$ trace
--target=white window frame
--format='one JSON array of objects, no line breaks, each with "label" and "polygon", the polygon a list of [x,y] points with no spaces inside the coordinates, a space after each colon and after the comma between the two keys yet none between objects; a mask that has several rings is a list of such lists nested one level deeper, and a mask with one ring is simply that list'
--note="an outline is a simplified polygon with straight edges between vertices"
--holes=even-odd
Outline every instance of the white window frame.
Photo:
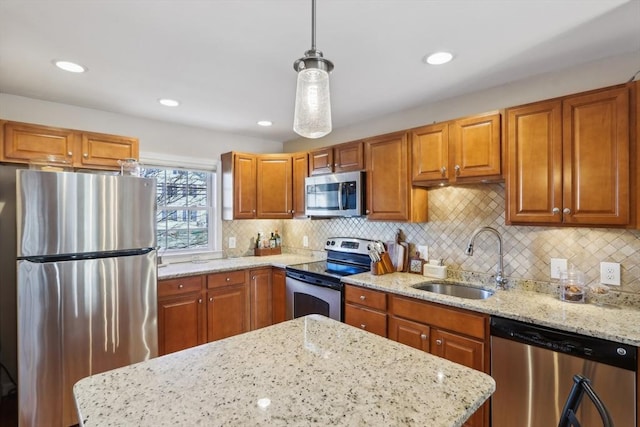
[{"label": "white window frame", "polygon": [[176,169],[200,172],[208,172],[212,174],[208,187],[207,194],[210,212],[208,220],[209,236],[208,248],[192,249],[179,249],[160,251],[163,263],[169,262],[182,262],[220,258],[222,257],[222,236],[220,186],[220,181],[218,161],[204,162],[200,159],[154,153],[145,153],[140,156],[141,167],[148,168]]}]

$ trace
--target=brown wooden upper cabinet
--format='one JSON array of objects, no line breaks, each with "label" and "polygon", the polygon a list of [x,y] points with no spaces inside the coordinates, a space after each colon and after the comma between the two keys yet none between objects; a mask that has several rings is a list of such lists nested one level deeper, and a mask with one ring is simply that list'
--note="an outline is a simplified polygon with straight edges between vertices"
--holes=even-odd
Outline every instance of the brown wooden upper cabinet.
[{"label": "brown wooden upper cabinet", "polygon": [[288,219],[304,215],[304,179],[307,170],[306,153],[290,154],[254,154],[230,152],[221,155],[222,163],[223,207],[222,216],[223,220],[240,219]]},{"label": "brown wooden upper cabinet", "polygon": [[412,176],[413,185],[426,186],[439,185],[445,183],[470,183],[496,181],[502,180],[501,123],[501,116],[499,112],[490,112],[459,119],[454,121],[425,126],[411,130],[411,140],[413,161]]},{"label": "brown wooden upper cabinet", "polygon": [[507,201],[506,223],[513,224],[621,225],[627,225],[630,221],[630,201],[629,88],[625,86],[584,93],[507,109],[506,131],[508,155]]},{"label": "brown wooden upper cabinet", "polygon": [[0,161],[16,163],[28,163],[34,160],[45,159],[49,156],[54,156],[67,160],[70,167],[115,170],[121,169],[117,162],[119,159],[132,158],[139,159],[139,141],[135,138],[65,129],[43,126],[32,124],[7,121],[3,123],[3,141],[0,151]]},{"label": "brown wooden upper cabinet", "polygon": [[423,188],[415,188],[411,186],[411,153],[409,148],[408,133],[404,131],[372,138],[364,140],[364,147],[366,171],[366,213],[369,220],[401,221],[412,222],[427,222],[427,190]]},{"label": "brown wooden upper cabinet", "polygon": [[362,141],[354,141],[320,149],[309,152],[309,176],[333,173],[364,170],[364,162],[364,150]]}]

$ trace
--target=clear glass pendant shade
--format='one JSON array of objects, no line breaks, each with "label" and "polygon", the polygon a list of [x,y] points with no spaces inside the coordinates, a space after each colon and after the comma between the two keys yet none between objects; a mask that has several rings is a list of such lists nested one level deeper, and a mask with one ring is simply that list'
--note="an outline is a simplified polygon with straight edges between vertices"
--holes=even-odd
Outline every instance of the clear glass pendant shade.
[{"label": "clear glass pendant shade", "polygon": [[298,134],[307,138],[319,138],[328,134],[332,131],[329,79],[329,73],[324,70],[316,68],[307,68],[298,72],[293,130]]}]

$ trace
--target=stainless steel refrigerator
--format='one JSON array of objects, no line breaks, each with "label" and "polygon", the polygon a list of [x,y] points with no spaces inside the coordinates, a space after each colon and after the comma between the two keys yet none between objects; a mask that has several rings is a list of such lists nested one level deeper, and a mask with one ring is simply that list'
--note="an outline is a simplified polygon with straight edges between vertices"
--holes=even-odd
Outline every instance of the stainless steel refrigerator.
[{"label": "stainless steel refrigerator", "polygon": [[157,356],[157,274],[155,224],[155,179],[82,173],[18,170],[16,180],[17,245],[18,385],[19,420],[21,426],[66,426],[78,423],[72,387],[81,378]]}]

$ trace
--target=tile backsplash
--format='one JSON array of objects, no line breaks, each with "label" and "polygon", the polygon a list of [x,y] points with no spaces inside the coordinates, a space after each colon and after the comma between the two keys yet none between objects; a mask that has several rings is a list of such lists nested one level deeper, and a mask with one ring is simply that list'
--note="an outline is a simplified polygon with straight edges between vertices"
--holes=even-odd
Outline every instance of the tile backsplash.
[{"label": "tile backsplash", "polygon": [[[505,273],[508,278],[549,281],[550,258],[564,258],[584,272],[588,283],[597,283],[599,279],[601,261],[621,263],[621,286],[619,290],[623,292],[640,293],[640,230],[631,230],[596,228],[521,226],[506,226],[504,221],[505,209],[504,184],[484,184],[429,189],[429,222],[417,224],[369,221],[363,217],[351,218],[283,220],[258,220],[224,221],[222,229],[225,255],[230,256],[253,255],[253,247],[258,230],[268,234],[276,229],[281,233],[284,252],[302,252],[323,251],[325,239],[332,236],[346,236],[393,241],[398,229],[402,230],[405,240],[412,244],[428,245],[430,258],[443,259],[450,269],[484,273],[494,273],[498,260],[498,246],[496,237],[489,233],[480,234],[474,243],[474,255],[469,257],[463,253],[475,227],[487,225],[495,228],[502,234]],[[236,236],[237,248],[227,248],[230,236]],[[309,247],[303,248],[303,236],[308,236]]]}]

